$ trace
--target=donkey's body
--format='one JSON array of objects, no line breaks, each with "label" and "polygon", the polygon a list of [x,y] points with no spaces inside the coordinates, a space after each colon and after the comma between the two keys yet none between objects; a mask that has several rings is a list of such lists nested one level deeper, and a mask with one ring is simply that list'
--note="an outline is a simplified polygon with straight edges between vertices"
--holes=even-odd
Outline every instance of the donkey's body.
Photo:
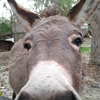
[{"label": "donkey's body", "polygon": [[[80,44],[82,43],[83,39],[83,38],[80,31],[79,30],[76,26],[76,25],[79,26],[80,24],[78,20],[77,22],[77,17],[75,19],[70,16],[73,12],[68,14],[68,20],[66,17],[56,16],[52,16],[48,18],[38,19],[38,16],[21,7],[13,0],[8,0],[16,17],[23,28],[24,30],[28,32],[28,34],[22,39],[17,42],[12,49],[10,53],[10,63],[9,76],[9,80],[10,84],[14,91],[17,95],[16,100],[81,100],[77,92],[79,92],[82,76],[82,66],[80,50]],[[86,1],[82,0],[79,2],[83,3],[81,6],[83,6]],[[87,19],[80,18],[81,21],[81,22]],[[26,15],[26,13],[30,15],[29,17],[23,15]],[[76,20],[75,24],[73,23]],[[99,2],[99,0],[95,2]],[[91,10],[94,10],[95,6],[94,8]],[[73,22],[70,21],[71,19]],[[79,12],[78,10],[77,13]]]}]

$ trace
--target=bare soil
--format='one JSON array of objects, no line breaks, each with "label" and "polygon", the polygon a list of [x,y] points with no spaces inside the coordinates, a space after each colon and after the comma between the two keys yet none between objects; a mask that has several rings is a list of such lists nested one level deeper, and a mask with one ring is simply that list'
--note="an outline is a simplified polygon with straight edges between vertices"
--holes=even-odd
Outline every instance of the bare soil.
[{"label": "bare soil", "polygon": [[8,67],[9,59],[9,52],[0,52],[0,92],[1,96],[5,96],[6,97],[11,98],[12,94],[12,90],[9,84],[8,79],[8,75],[9,65]]},{"label": "bare soil", "polygon": [[87,64],[83,64],[84,70],[83,68],[84,79],[83,77],[84,83],[84,87],[81,93],[80,94],[80,95],[82,99],[83,100],[100,100],[100,65],[93,65]]},{"label": "bare soil", "polygon": [[[82,87],[84,87],[82,91],[81,93],[80,91],[80,95],[82,99],[83,100],[100,100],[100,65],[92,65],[88,64],[89,56],[90,55],[82,55],[83,61],[83,71],[84,79],[83,77],[84,82],[84,86]],[[5,96],[6,97],[11,98],[12,94],[12,90],[9,84],[8,79],[8,72],[9,68],[8,64],[9,58],[9,52],[0,52],[0,92],[1,96]]]}]

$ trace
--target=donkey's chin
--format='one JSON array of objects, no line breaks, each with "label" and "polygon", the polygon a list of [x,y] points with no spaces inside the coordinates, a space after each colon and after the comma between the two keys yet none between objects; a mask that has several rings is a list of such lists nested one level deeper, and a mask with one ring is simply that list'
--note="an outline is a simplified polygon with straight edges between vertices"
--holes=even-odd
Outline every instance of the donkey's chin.
[{"label": "donkey's chin", "polygon": [[[53,61],[42,61],[38,63],[32,70],[30,74],[29,79],[26,85],[22,88],[20,92],[16,98],[16,100],[38,100],[36,99],[41,100],[74,100],[73,98],[78,98],[76,99],[75,100],[81,100],[77,93],[72,86],[72,80],[71,75],[65,73],[65,71],[62,66],[60,66],[57,62]],[[26,98],[28,99],[25,99]]]}]

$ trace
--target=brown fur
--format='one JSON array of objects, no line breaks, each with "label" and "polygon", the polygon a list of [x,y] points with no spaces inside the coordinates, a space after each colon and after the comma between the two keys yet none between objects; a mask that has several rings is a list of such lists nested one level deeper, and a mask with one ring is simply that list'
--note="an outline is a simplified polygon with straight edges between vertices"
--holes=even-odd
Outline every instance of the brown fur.
[{"label": "brown fur", "polygon": [[[35,21],[35,19],[39,19],[39,16],[33,13],[27,9],[22,8],[24,7],[19,7],[14,0],[8,0],[9,3],[13,4],[19,14],[26,20],[30,23],[30,26],[32,26]],[[27,16],[28,14],[28,18]]]},{"label": "brown fur", "polygon": [[[53,60],[64,66],[64,70],[65,68],[73,77],[73,85],[76,90],[79,91],[79,87],[81,79],[81,56],[80,52],[76,50],[70,46],[68,41],[68,37],[73,34],[77,34],[81,32],[64,17],[56,16],[55,17],[45,18],[38,23],[34,28],[32,31],[32,33],[24,38],[24,42],[31,34],[33,38],[31,41],[33,41],[33,47],[30,53],[29,54],[25,48],[23,48],[23,44],[24,44],[22,39],[17,42],[12,49],[10,55],[10,71],[9,69],[10,75],[10,83],[15,92],[18,93],[21,88],[21,87],[25,85],[28,79],[28,74],[31,69],[32,66],[36,64],[37,64],[38,61],[47,60]],[[14,65],[17,65],[16,69],[15,69]],[[28,70],[27,68],[28,65]],[[28,72],[26,71],[29,70]],[[68,48],[70,49],[67,49]],[[77,58],[79,59],[76,59]],[[20,71],[17,71],[18,70]]]},{"label": "brown fur", "polygon": [[75,17],[79,12],[83,6],[86,0],[79,0],[77,4],[73,7],[67,15],[67,17],[70,19],[68,20],[73,20]]},{"label": "brown fur", "polygon": [[47,7],[47,8],[40,12],[40,16],[43,18],[44,17],[48,17],[52,16],[59,15],[59,11],[58,11],[57,7],[54,7],[50,8],[52,7]]},{"label": "brown fur", "polygon": [[[23,39],[20,39],[13,47],[10,53],[9,62],[10,70],[9,68],[10,75],[9,73],[10,80],[9,78],[11,86],[14,90],[15,94],[16,92],[17,94],[22,87],[23,86],[24,86],[28,79],[27,70],[27,64],[26,59],[27,61],[26,57],[27,59],[27,50],[23,48]],[[19,74],[20,72],[20,76]],[[16,66],[18,67],[15,67]],[[18,70],[20,71],[17,71]],[[15,84],[16,83],[18,84]]]},{"label": "brown fur", "polygon": [[[80,36],[81,40],[82,38],[82,37],[81,33],[77,27],[76,26],[76,25],[79,26],[88,19],[88,15],[93,14],[93,12],[97,6],[99,1],[100,0],[93,2],[93,0],[87,1],[89,0],[80,0],[69,13],[67,17],[56,16],[52,16],[48,18],[42,18],[41,21],[38,17],[38,16],[31,12],[20,6],[13,0],[8,0],[13,10],[16,17],[21,25],[28,33],[24,38],[24,39],[19,40],[13,47],[10,53],[10,62],[9,77],[9,81],[11,86],[16,94],[18,94],[23,86],[27,83],[31,69],[34,69],[40,60],[41,61],[54,61],[61,65],[63,70],[67,74],[72,77],[72,84],[73,88],[78,92],[79,92],[81,86],[79,85],[82,85],[82,69],[81,54],[78,46],[74,44],[73,45],[73,40],[75,40],[76,36]],[[73,99],[71,91],[70,90],[69,94],[67,90],[68,98],[70,98],[73,100]],[[75,92],[73,89],[74,92],[73,92],[77,97],[78,100],[82,100],[78,97],[77,93],[75,94]],[[60,98],[66,98],[65,95],[61,95]],[[91,4],[92,2],[94,6],[92,8]],[[86,8],[85,10],[83,7],[84,5]],[[25,94],[27,94],[22,92],[23,96]],[[23,98],[22,95],[19,96],[22,96],[18,98]],[[28,94],[27,98],[30,98]],[[58,100],[59,96],[58,96],[57,100]],[[23,22],[24,20],[25,22],[25,23]],[[73,22],[73,23],[71,22],[72,20]],[[34,24],[32,23],[35,22]],[[42,100],[44,99],[43,97]],[[82,13],[81,11],[82,9]]]}]

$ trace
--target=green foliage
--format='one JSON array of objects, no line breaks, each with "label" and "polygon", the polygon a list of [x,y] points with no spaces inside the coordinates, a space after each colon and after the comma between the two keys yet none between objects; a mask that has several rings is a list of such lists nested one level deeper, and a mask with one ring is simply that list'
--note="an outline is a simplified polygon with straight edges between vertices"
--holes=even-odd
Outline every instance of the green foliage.
[{"label": "green foliage", "polygon": [[11,28],[10,24],[11,26],[11,21],[3,17],[0,17],[0,40],[3,39],[4,39],[6,38],[6,34],[11,32]]},{"label": "green foliage", "polygon": [[72,4],[75,2],[72,0],[58,0],[58,7],[60,12],[59,13],[63,14],[61,15],[66,15],[72,7]]},{"label": "green foliage", "polygon": [[[55,7],[59,10],[59,14],[66,15],[72,7],[72,5],[74,2],[74,0],[28,0],[28,2],[31,1],[31,2],[34,1],[34,6],[29,5],[32,7],[33,7],[33,9],[38,11],[39,12],[44,9],[50,7],[54,7],[55,9]],[[32,5],[33,5],[33,4],[32,3]]]},{"label": "green foliage", "polygon": [[3,17],[1,17],[0,20],[0,33],[6,33],[4,32],[8,33],[6,32],[11,32],[10,24],[10,20],[7,19]]},{"label": "green foliage", "polygon": [[1,95],[1,90],[0,92],[0,97]]}]

